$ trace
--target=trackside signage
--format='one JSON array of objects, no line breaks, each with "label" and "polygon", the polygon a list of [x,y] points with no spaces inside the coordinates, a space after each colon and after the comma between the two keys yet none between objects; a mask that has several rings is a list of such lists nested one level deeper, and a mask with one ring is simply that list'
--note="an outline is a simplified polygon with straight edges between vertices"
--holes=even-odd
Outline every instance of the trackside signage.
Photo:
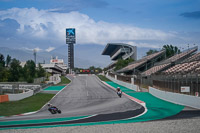
[{"label": "trackside signage", "polygon": [[75,28],[67,28],[66,31],[66,44],[70,44],[70,43],[74,44],[76,42],[76,38],[75,34],[76,36],[75,32]]},{"label": "trackside signage", "polygon": [[181,92],[190,92],[190,87],[188,86],[181,86]]}]

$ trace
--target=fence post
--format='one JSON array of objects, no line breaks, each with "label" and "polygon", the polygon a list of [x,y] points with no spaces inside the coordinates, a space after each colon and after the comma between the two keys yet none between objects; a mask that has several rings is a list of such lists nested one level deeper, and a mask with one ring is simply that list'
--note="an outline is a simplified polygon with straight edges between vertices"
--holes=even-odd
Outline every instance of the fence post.
[{"label": "fence post", "polygon": [[199,86],[198,83],[199,85],[198,80],[199,77],[197,73],[196,77],[197,81],[197,91],[199,94]]},{"label": "fence post", "polygon": [[131,78],[131,84],[134,84],[134,78]]},{"label": "fence post", "polygon": [[117,75],[115,75],[115,80],[117,80]]},{"label": "fence post", "polygon": [[0,95],[3,95],[3,90],[1,86],[0,87]]}]

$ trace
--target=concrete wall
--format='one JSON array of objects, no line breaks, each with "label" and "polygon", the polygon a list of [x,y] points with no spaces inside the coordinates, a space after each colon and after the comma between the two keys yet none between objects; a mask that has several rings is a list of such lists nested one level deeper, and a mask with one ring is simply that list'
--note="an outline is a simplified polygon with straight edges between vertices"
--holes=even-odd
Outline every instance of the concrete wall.
[{"label": "concrete wall", "polygon": [[21,100],[25,98],[29,97],[33,95],[33,90],[28,89],[28,91],[22,93],[16,94],[7,94],[8,96],[9,101],[16,101]]},{"label": "concrete wall", "polygon": [[160,98],[161,99],[174,103],[187,106],[200,109],[200,97],[193,96],[187,95],[176,93],[168,92],[159,90],[152,87],[149,87],[149,93],[150,93],[156,97]]},{"label": "concrete wall", "polygon": [[0,84],[0,87],[3,89],[13,89],[13,85],[14,87],[18,87],[16,86],[19,85],[19,89],[22,90],[26,89],[30,89],[35,90],[33,89],[41,88],[41,86],[40,85],[28,84],[15,84],[9,83],[11,84]]},{"label": "concrete wall", "polygon": [[[117,80],[115,75],[115,78],[109,77],[111,76],[106,75],[107,78],[116,83],[120,85],[128,88],[135,91],[138,91],[139,89],[137,85],[132,84],[121,81]],[[133,80],[132,79],[132,81],[133,81]]]},{"label": "concrete wall", "polygon": [[[149,93],[150,93],[154,96],[158,98],[162,99],[166,101],[172,102],[173,103],[182,105],[200,109],[200,97],[192,96],[183,94],[168,92],[159,90],[152,87],[149,87]],[[111,76],[106,75],[107,78],[114,82],[118,84],[126,87],[133,90],[137,91],[140,89],[136,86],[138,85],[135,85],[128,83],[123,82],[116,79],[116,75],[115,78],[109,77]]]},{"label": "concrete wall", "polygon": [[49,81],[46,82],[49,83],[57,84],[61,82],[61,78],[59,77],[62,75],[58,74],[54,74],[54,75],[49,77]]}]

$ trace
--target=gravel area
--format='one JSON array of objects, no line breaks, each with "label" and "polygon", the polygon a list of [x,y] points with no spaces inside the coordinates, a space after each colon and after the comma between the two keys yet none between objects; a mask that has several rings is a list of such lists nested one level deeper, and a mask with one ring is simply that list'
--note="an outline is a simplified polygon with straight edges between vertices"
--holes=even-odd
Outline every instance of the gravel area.
[{"label": "gravel area", "polygon": [[103,125],[87,126],[64,127],[47,128],[29,129],[20,129],[4,130],[0,130],[0,133],[56,133],[54,132],[61,133],[196,133],[200,132],[200,116],[198,117],[186,119],[169,120],[165,120],[146,122],[133,123],[123,124]]}]

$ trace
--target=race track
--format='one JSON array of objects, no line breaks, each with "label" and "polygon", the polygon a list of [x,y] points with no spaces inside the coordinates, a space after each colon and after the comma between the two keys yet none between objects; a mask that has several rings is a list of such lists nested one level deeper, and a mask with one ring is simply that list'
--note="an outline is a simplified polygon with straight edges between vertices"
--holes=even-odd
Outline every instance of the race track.
[{"label": "race track", "polygon": [[[41,110],[34,114],[25,116],[18,116],[8,117],[0,120],[2,122],[12,123],[12,121],[19,121],[14,124],[0,125],[0,128],[13,127],[39,126],[46,125],[69,124],[83,123],[94,122],[109,121],[125,119],[131,118],[136,116],[144,112],[144,107],[132,101],[123,95],[121,99],[117,96],[115,91],[101,83],[96,76],[90,75],[88,76],[76,76],[75,78],[71,78],[72,82],[54,97],[50,102],[57,107],[62,110],[62,114],[57,114],[53,115],[47,110],[47,106],[44,106]],[[80,119],[56,121],[52,121],[47,119],[63,118],[67,118],[69,117],[81,117]],[[25,123],[20,123],[20,121],[29,120],[37,120],[36,122]],[[45,118],[46,122],[40,122],[39,120],[44,120]],[[82,116],[87,116],[83,118]]]}]

